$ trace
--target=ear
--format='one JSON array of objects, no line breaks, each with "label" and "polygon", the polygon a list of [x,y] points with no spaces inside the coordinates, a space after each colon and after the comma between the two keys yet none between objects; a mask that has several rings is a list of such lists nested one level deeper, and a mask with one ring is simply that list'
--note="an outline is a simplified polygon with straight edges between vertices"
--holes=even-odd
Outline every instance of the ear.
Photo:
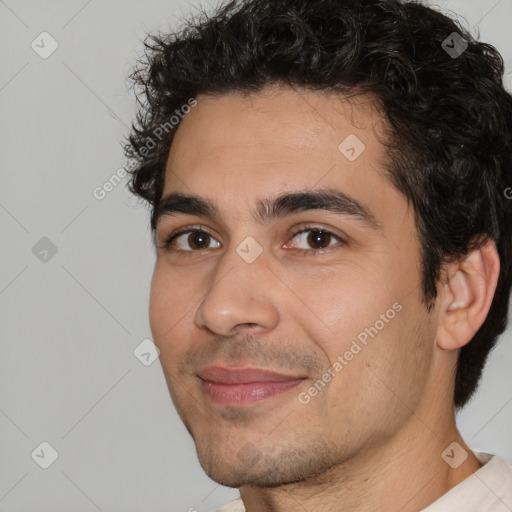
[{"label": "ear", "polygon": [[437,341],[437,345],[444,350],[456,350],[468,344],[483,323],[491,306],[498,280],[500,268],[500,261],[494,241],[489,240],[484,246],[469,253],[465,259],[448,265],[448,279],[443,285],[441,293],[442,297],[439,318]]}]

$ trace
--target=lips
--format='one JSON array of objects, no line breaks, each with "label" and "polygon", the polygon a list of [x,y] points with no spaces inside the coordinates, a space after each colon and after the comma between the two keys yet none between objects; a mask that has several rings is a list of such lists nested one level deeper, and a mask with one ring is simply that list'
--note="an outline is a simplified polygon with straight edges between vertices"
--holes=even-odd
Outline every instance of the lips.
[{"label": "lips", "polygon": [[254,368],[228,368],[216,366],[200,369],[198,376],[201,380],[201,386],[206,395],[215,403],[228,406],[237,406],[250,405],[285,392],[299,385],[306,378],[301,376],[281,374],[273,371]]}]

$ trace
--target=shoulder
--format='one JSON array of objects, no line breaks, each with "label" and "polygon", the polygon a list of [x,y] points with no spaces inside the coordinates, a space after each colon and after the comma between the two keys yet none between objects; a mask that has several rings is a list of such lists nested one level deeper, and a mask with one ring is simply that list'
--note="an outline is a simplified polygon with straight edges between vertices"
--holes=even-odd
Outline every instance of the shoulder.
[{"label": "shoulder", "polygon": [[503,459],[497,456],[481,452],[473,451],[478,460],[483,464],[481,468],[424,510],[422,512],[440,512],[458,510],[463,510],[467,512],[510,512],[512,508],[512,466]]}]

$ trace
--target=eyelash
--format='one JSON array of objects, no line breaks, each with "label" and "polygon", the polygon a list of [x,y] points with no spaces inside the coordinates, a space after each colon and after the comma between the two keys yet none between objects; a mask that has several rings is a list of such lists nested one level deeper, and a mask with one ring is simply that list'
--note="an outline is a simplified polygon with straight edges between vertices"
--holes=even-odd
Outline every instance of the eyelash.
[{"label": "eyelash", "polygon": [[[304,225],[291,233],[291,239],[302,233],[310,231],[319,231],[338,240],[338,244],[334,244],[322,249],[295,249],[304,256],[319,256],[340,245],[343,246],[347,243],[343,238],[320,226],[316,225]],[[171,234],[159,247],[171,253],[176,253],[180,252],[189,253],[201,253],[210,249],[189,250],[171,249],[171,245],[175,239],[184,234],[198,232],[204,233],[210,237],[216,239],[201,226],[190,226]]]}]

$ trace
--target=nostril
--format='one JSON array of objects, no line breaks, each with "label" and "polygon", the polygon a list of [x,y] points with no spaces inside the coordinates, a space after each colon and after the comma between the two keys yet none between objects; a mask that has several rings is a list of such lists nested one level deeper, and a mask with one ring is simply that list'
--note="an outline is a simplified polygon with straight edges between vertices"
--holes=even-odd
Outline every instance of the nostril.
[{"label": "nostril", "polygon": [[241,327],[244,328],[250,328],[252,329],[257,327],[259,325],[256,323],[242,323],[240,324],[236,324],[238,325],[234,326],[233,330],[236,330]]}]

